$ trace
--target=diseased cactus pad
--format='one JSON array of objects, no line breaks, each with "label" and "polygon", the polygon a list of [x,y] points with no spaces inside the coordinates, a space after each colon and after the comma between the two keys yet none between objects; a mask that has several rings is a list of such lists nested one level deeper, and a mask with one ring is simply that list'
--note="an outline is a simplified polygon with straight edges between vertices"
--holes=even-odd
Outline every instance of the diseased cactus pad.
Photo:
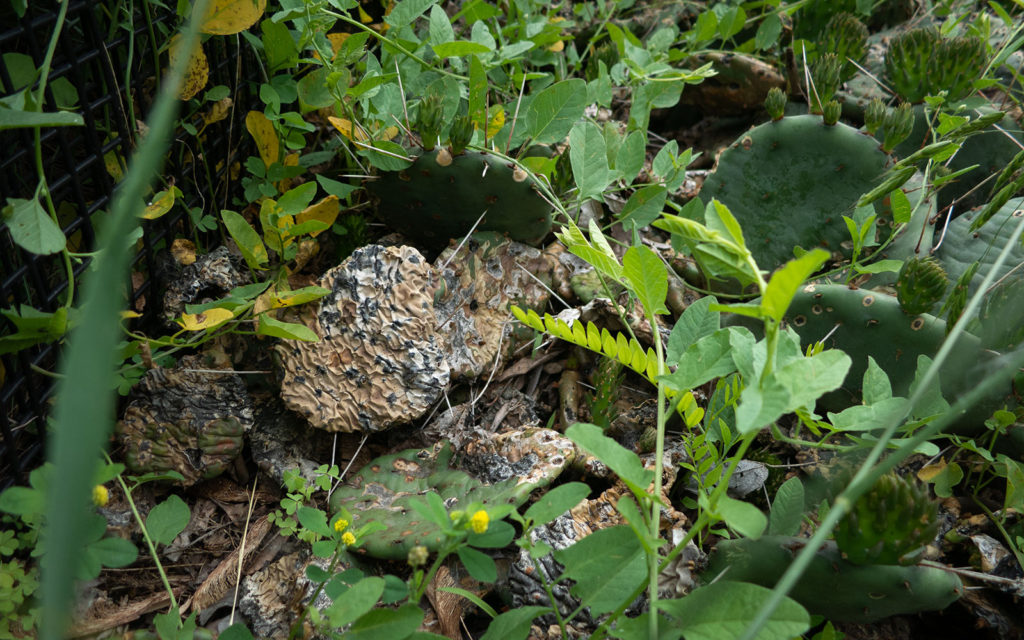
[{"label": "diseased cactus pad", "polygon": [[426,521],[409,504],[414,500],[423,500],[422,496],[430,491],[439,495],[450,512],[475,502],[487,505],[507,504],[522,505],[536,486],[514,478],[492,485],[486,485],[463,472],[448,467],[453,454],[450,443],[443,441],[426,450],[413,449],[377,458],[353,476],[351,480],[331,494],[330,505],[332,514],[345,507],[352,513],[355,528],[374,521],[384,524],[387,528],[365,539],[360,551],[381,559],[402,560],[413,546],[422,545],[434,552],[445,538],[433,523]]},{"label": "diseased cactus pad", "polygon": [[385,173],[378,180],[368,183],[366,188],[379,200],[378,213],[384,222],[416,244],[435,249],[443,248],[450,239],[465,236],[481,216],[486,212],[476,230],[505,232],[514,240],[528,244],[537,244],[549,233],[552,222],[550,205],[536,193],[526,174],[492,154],[470,151],[453,156],[446,149],[422,154],[408,169]]},{"label": "diseased cactus pad", "polygon": [[320,300],[317,315],[310,328],[322,338],[318,343],[284,340],[277,348],[284,372],[280,396],[290,408],[305,416],[313,426],[330,431],[377,431],[421,417],[438,398],[449,382],[449,367],[445,358],[445,339],[437,332],[432,299],[440,279],[416,248],[369,245],[353,252],[342,264],[328,271],[318,283],[332,292]]},{"label": "diseased cactus pad", "polygon": [[118,438],[124,449],[124,458],[128,468],[137,473],[177,471],[183,475],[185,487],[218,475],[241,453],[244,432],[253,424],[252,404],[241,378],[231,371],[211,372],[200,356],[185,356],[174,370],[152,369],[134,389],[133,397],[117,427]]}]

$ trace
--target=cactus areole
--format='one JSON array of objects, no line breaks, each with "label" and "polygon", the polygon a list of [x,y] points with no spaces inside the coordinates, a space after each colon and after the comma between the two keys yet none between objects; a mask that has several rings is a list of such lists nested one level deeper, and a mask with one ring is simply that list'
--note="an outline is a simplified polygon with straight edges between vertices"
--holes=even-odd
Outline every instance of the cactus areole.
[{"label": "cactus areole", "polygon": [[414,244],[433,250],[443,249],[451,239],[465,236],[476,226],[475,231],[495,231],[508,234],[511,239],[535,246],[549,233],[552,222],[552,208],[535,190],[526,173],[500,158],[489,153],[469,151],[454,156],[445,149],[422,154],[408,169],[383,173],[380,178],[367,184],[367,190],[377,199],[379,216],[388,226],[400,232]]}]

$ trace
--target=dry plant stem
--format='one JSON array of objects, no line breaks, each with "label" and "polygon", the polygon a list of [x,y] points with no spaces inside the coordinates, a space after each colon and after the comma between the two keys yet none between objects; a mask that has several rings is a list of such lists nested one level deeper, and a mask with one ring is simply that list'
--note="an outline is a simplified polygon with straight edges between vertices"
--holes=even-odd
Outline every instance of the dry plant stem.
[{"label": "dry plant stem", "polygon": [[236,574],[236,581],[232,603],[231,613],[229,619],[229,626],[234,624],[234,619],[237,603],[239,589],[245,556],[245,546],[253,509],[258,479],[258,474],[254,480],[252,491],[250,497],[246,520],[239,551],[238,564]]},{"label": "dry plant stem", "polygon": [[[989,377],[956,403],[946,414],[923,428],[883,461],[879,462],[897,428],[918,402],[937,377],[939,368],[948,356],[964,329],[966,322],[973,317],[981,303],[981,293],[990,285],[1024,229],[1024,219],[1017,226],[1011,238],[1007,241],[995,262],[940,349],[919,385],[900,415],[892,419],[845,490],[841,493],[813,536],[780,579],[772,593],[743,634],[740,640],[752,640],[793,587],[806,569],[817,550],[859,497],[874,485],[877,480],[911,453],[915,447],[924,442],[948,424],[958,412],[978,401],[1003,377],[1009,375],[1005,366],[996,374]],[[1024,361],[1024,351],[1011,358],[1012,372]]]}]

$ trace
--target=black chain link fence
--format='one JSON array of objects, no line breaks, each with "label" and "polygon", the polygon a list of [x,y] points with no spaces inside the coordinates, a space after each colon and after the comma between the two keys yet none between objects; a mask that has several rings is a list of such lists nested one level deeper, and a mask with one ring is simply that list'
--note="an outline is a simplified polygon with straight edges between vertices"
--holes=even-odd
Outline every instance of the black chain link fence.
[{"label": "black chain link fence", "polygon": [[[42,168],[70,251],[84,254],[94,249],[96,233],[106,214],[116,182],[140,135],[167,58],[166,45],[178,21],[171,8],[150,2],[68,0],[70,4],[52,62],[45,93],[45,110],[68,109],[83,116],[85,126],[43,128],[40,137]],[[210,69],[208,88],[219,84],[229,88],[233,106],[223,120],[205,124],[202,116],[212,105],[184,105],[180,117],[202,131],[199,138],[182,129],[177,131],[156,191],[172,183],[183,191],[185,207],[179,206],[158,220],[144,221],[130,284],[126,283],[132,306],[143,311],[142,323],[160,307],[155,301],[144,305],[146,295],[154,296],[152,277],[158,253],[179,233],[195,237],[187,208],[215,214],[235,192],[237,181],[232,176],[252,145],[244,124],[248,105],[253,104],[255,91],[241,73],[254,56],[243,38],[217,36],[204,44]],[[25,479],[27,472],[42,462],[46,431],[44,422],[53,391],[60,344],[45,343],[0,355],[0,489]],[[64,304],[69,290],[63,255],[35,255],[14,243],[6,225],[0,218],[0,310],[18,310],[23,306],[52,313]],[[42,66],[58,17],[56,2],[30,1],[24,17],[17,16],[6,1],[0,9],[0,99],[10,99],[26,86],[39,87],[35,71]],[[0,130],[0,208],[11,199],[30,199],[36,196],[39,179],[34,129]],[[88,267],[87,256],[72,262],[76,280]],[[15,333],[14,323],[0,318],[0,337]]]}]

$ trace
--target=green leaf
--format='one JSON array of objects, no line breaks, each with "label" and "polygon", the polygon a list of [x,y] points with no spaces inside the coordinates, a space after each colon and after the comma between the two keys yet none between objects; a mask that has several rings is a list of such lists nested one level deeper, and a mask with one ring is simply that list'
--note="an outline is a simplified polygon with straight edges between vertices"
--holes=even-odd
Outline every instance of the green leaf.
[{"label": "green leaf", "polygon": [[92,556],[102,567],[117,568],[126,566],[134,562],[138,556],[138,549],[131,541],[114,536],[103,538],[90,544],[86,549],[85,553]]},{"label": "green leaf", "polygon": [[654,473],[644,468],[638,455],[627,449],[611,438],[603,434],[603,430],[599,426],[583,423],[577,423],[566,430],[565,435],[571,439],[577,445],[594,455],[619,476],[632,491],[642,494],[646,492],[648,485],[653,481]]},{"label": "green leaf", "polygon": [[469,55],[469,64],[468,105],[468,114],[473,125],[477,130],[486,131],[487,119],[487,103],[486,99],[487,89],[487,76],[483,65],[477,56]]},{"label": "green leaf", "polygon": [[1006,476],[1007,480],[1004,504],[1005,509],[1014,509],[1018,511],[1024,510],[1024,465],[1010,458],[1004,454],[1000,454],[999,458],[1006,466]]},{"label": "green leaf", "polygon": [[402,640],[415,632],[422,622],[424,614],[418,605],[410,603],[395,610],[391,609],[377,609],[369,611],[357,620],[345,636],[346,640]]},{"label": "green leaf", "polygon": [[25,487],[9,487],[0,494],[0,511],[21,517],[26,516],[32,516],[43,513],[45,507],[44,494],[41,490]]},{"label": "green leaf", "polygon": [[179,496],[171,494],[167,499],[153,507],[146,519],[146,528],[149,535],[154,542],[168,545],[183,531],[190,521],[191,515],[189,508]]},{"label": "green leaf", "polygon": [[479,548],[503,548],[509,545],[515,536],[515,528],[509,523],[502,521],[491,521],[485,533],[479,534],[471,531],[467,537],[467,541],[471,546]]},{"label": "green leaf", "polygon": [[762,298],[761,305],[765,315],[781,322],[793,298],[802,284],[826,262],[830,256],[829,252],[823,249],[817,248],[795,259],[788,262],[772,274]]},{"label": "green leaf", "polygon": [[576,122],[583,114],[586,104],[586,82],[578,77],[553,84],[537,94],[531,102],[525,118],[527,133],[536,143],[554,143],[562,141]]},{"label": "green leaf", "polygon": [[298,507],[296,515],[300,524],[307,529],[321,536],[328,537],[331,535],[331,530],[328,525],[326,514],[322,510],[306,506]]},{"label": "green leaf", "polygon": [[798,358],[777,370],[774,377],[789,391],[790,398],[786,411],[792,411],[802,407],[812,407],[818,398],[828,392],[837,389],[842,383],[851,364],[851,358],[840,350],[828,350],[808,358]]},{"label": "green leaf", "polygon": [[595,531],[569,547],[554,552],[554,558],[565,566],[563,577],[578,581],[570,590],[572,594],[581,600],[581,605],[590,607],[595,614],[607,613],[618,607],[647,577],[645,553],[640,541],[629,526],[621,525]]},{"label": "green leaf", "polygon": [[269,261],[269,256],[260,236],[246,220],[238,213],[228,210],[222,210],[221,216],[226,228],[242,254],[248,266],[254,270],[261,270]]},{"label": "green leaf", "polygon": [[742,7],[736,6],[728,9],[719,16],[719,34],[723,40],[727,40],[738,33],[743,27],[746,20],[746,13]]},{"label": "green leaf", "polygon": [[279,321],[275,319],[268,313],[264,313],[259,316],[259,323],[255,333],[279,338],[305,341],[310,342],[317,342],[319,338],[316,333],[304,325]]},{"label": "green leaf", "polygon": [[76,113],[63,111],[53,112],[39,112],[18,110],[0,107],[0,131],[8,129],[38,127],[79,126],[84,125],[84,120],[82,116]]},{"label": "green leaf", "polygon": [[623,258],[623,273],[640,302],[649,313],[656,314],[668,314],[669,312],[665,305],[668,289],[668,276],[666,267],[654,251],[643,245],[629,247]]},{"label": "green leaf", "polygon": [[903,224],[907,223],[911,220],[912,212],[912,208],[908,198],[901,189],[895,189],[889,194],[891,208],[894,222],[898,224]]},{"label": "green leaf", "polygon": [[408,156],[405,148],[394,142],[383,140],[378,140],[371,143],[356,142],[358,154],[366,158],[376,167],[385,171],[402,171],[412,165],[413,159]]},{"label": "green leaf", "polygon": [[582,199],[598,197],[609,183],[611,178],[606,153],[604,137],[599,127],[591,122],[581,120],[575,124],[569,134],[569,151],[572,170],[575,181],[579,190],[578,197]]},{"label": "green leaf", "polygon": [[769,535],[782,535],[789,536],[796,535],[799,531],[805,508],[805,495],[804,488],[799,478],[794,476],[780,486],[771,505],[771,509],[769,517],[768,530]]},{"label": "green leaf", "polygon": [[491,583],[495,582],[497,578],[497,571],[495,563],[491,557],[475,549],[466,546],[458,547],[457,554],[461,562],[472,577],[482,582]]},{"label": "green leaf", "polygon": [[713,333],[720,328],[720,313],[710,310],[710,304],[717,304],[717,300],[713,296],[709,295],[701,298],[688,306],[675,324],[673,328],[667,343],[665,360],[667,365],[675,365],[684,351],[700,339]]},{"label": "green leaf", "polygon": [[619,178],[628,184],[634,180],[644,165],[646,140],[644,132],[638,131],[632,131],[624,140],[616,155],[614,166]]},{"label": "green leaf", "polygon": [[352,622],[372,609],[376,604],[383,593],[385,586],[384,579],[377,577],[367,577],[360,580],[346,591],[331,604],[324,612],[332,627],[342,627]]},{"label": "green leaf", "polygon": [[393,27],[402,27],[408,25],[421,16],[431,5],[435,4],[436,0],[402,0],[395,5],[390,13],[385,18],[385,22]]},{"label": "green leaf", "polygon": [[430,44],[434,45],[455,40],[455,34],[450,19],[442,7],[436,4],[431,7],[429,18],[429,40]]},{"label": "green leaf", "polygon": [[542,496],[527,509],[524,516],[527,520],[532,520],[534,525],[543,525],[553,520],[560,515],[576,506],[590,494],[590,486],[580,482],[572,482],[556,487]]},{"label": "green leaf", "polygon": [[529,633],[534,618],[552,611],[551,607],[527,606],[509,610],[497,616],[491,622],[480,640],[524,640]]},{"label": "green leaf", "polygon": [[863,376],[862,385],[862,397],[864,405],[871,405],[881,401],[886,400],[892,397],[892,391],[891,384],[887,375],[876,362],[873,357],[869,355],[867,367]]},{"label": "green leaf", "polygon": [[754,539],[759,538],[764,532],[768,523],[767,517],[755,506],[747,502],[731,498],[726,495],[721,495],[716,506],[717,512],[729,527],[744,537]]},{"label": "green leaf", "polygon": [[299,213],[310,205],[317,192],[317,182],[306,182],[306,183],[288,190],[277,201],[278,212],[283,215],[294,215]]},{"label": "green leaf", "polygon": [[[662,600],[657,603],[660,609],[674,618],[678,626],[683,630],[686,640],[733,640],[740,637],[772,594],[771,590],[758,585],[722,580],[697,589],[682,599]],[[757,640],[789,640],[802,635],[810,626],[810,616],[802,606],[787,596],[775,610],[757,636]]]},{"label": "green leaf", "polygon": [[771,48],[774,44],[778,42],[782,27],[782,23],[777,13],[770,13],[761,22],[755,35],[755,47],[760,50],[765,50]]},{"label": "green leaf", "polygon": [[638,229],[649,225],[659,217],[667,199],[668,191],[663,185],[649,185],[638,190],[632,194],[620,213],[616,216],[627,230],[632,229]]},{"label": "green leaf", "polygon": [[476,42],[464,41],[452,41],[431,46],[438,58],[459,57],[471,54],[477,54],[488,53],[492,50],[484,45]]},{"label": "green leaf", "polygon": [[688,347],[678,359],[676,372],[658,378],[670,388],[680,391],[690,390],[715,378],[727,375],[735,370],[732,354],[732,347],[730,337],[733,328],[719,330],[710,335],[703,337]]},{"label": "green leaf", "polygon": [[337,181],[319,174],[315,177],[317,181],[327,194],[334,195],[340,199],[345,199],[354,191],[359,188],[355,186]]},{"label": "green leaf", "polygon": [[218,636],[218,640],[255,640],[251,632],[243,622],[237,622],[222,631]]},{"label": "green leaf", "polygon": [[903,265],[903,261],[894,259],[884,259],[868,265],[855,265],[856,272],[863,274],[872,274],[886,272],[891,272],[898,273]]},{"label": "green leaf", "polygon": [[12,239],[25,250],[40,255],[47,255],[57,253],[63,250],[66,244],[65,235],[36,199],[28,200],[10,197],[2,211],[2,217],[6,223]]}]

